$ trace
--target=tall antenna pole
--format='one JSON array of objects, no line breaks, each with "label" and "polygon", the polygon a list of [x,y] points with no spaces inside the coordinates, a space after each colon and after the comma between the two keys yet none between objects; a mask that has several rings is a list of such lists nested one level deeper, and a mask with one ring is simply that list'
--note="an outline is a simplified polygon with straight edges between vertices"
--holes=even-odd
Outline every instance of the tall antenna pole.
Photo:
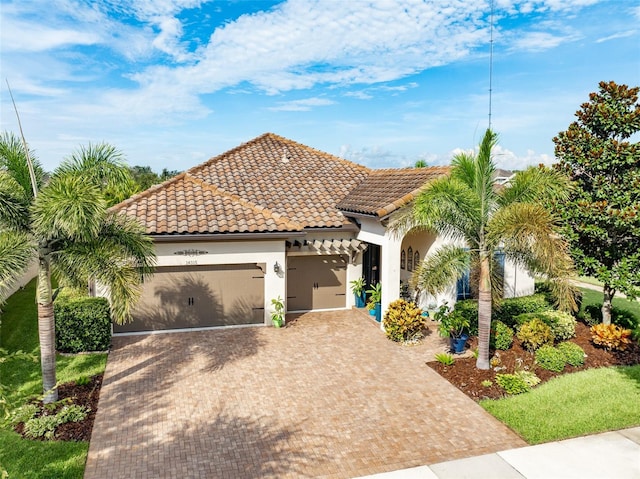
[{"label": "tall antenna pole", "polygon": [[494,13],[494,4],[493,0],[490,0],[490,54],[489,77],[489,112],[488,114],[489,124],[488,128],[491,129],[492,123],[492,92],[493,60],[493,35]]}]

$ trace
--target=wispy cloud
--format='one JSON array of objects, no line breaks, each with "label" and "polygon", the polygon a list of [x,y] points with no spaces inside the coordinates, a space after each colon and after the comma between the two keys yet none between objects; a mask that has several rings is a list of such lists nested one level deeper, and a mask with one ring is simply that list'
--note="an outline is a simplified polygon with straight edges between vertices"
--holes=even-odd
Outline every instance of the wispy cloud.
[{"label": "wispy cloud", "polygon": [[629,37],[637,34],[639,30],[626,30],[628,31],[618,33],[601,38],[597,39],[595,43],[601,43],[616,39]]},{"label": "wispy cloud", "polygon": [[310,111],[313,107],[322,106],[326,106],[331,105],[336,103],[334,101],[323,98],[319,98],[311,98],[296,100],[285,102],[281,102],[278,106],[270,107],[269,110],[276,111]]}]

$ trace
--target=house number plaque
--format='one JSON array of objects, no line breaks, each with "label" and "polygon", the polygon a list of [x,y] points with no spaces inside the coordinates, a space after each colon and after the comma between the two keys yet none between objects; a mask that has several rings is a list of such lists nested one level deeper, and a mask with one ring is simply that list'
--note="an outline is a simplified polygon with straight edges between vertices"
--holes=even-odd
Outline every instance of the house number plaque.
[{"label": "house number plaque", "polygon": [[203,250],[191,249],[186,249],[184,250],[177,251],[173,253],[176,255],[184,256],[188,258],[185,262],[186,265],[198,265],[197,257],[200,255],[208,254],[208,251]]}]

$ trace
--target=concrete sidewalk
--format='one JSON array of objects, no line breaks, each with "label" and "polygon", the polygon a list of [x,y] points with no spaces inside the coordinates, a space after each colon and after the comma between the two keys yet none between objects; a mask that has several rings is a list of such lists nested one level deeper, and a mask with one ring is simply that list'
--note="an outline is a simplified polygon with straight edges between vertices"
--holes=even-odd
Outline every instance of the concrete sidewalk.
[{"label": "concrete sidewalk", "polygon": [[640,427],[531,446],[463,459],[368,476],[367,479],[493,479],[562,479],[566,478],[587,479],[640,479]]}]

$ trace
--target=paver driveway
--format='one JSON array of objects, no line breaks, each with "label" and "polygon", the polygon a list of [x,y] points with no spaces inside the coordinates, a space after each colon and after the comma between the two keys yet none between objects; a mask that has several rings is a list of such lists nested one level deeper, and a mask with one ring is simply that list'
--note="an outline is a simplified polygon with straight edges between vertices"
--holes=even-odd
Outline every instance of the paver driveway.
[{"label": "paver driveway", "polygon": [[389,342],[374,323],[357,311],[307,313],[282,330],[256,327],[173,334],[114,338],[114,348],[109,357],[84,478],[152,478],[353,477],[503,450],[524,445],[518,437],[424,364],[433,357],[424,347],[406,347]]}]

